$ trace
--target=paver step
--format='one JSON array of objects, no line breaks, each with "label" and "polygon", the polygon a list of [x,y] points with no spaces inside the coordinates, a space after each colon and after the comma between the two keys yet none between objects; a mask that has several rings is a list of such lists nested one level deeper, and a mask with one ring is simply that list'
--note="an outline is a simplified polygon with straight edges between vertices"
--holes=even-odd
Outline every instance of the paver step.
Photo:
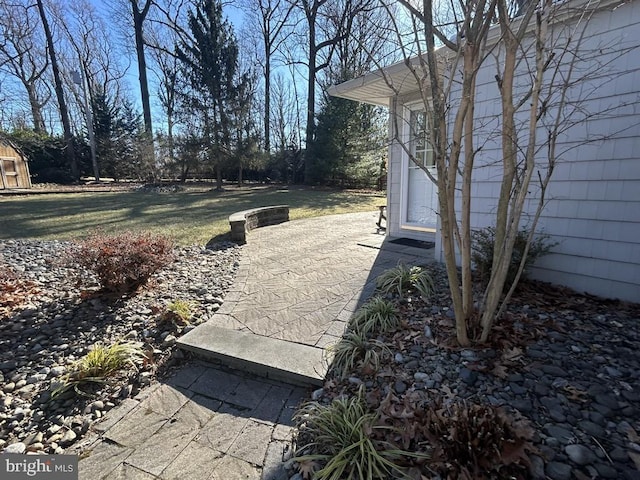
[{"label": "paver step", "polygon": [[327,371],[327,362],[323,349],[235,330],[219,327],[210,322],[205,322],[183,336],[178,341],[178,347],[193,352],[202,358],[226,365],[237,370],[246,371],[261,376],[300,386],[321,386]]}]

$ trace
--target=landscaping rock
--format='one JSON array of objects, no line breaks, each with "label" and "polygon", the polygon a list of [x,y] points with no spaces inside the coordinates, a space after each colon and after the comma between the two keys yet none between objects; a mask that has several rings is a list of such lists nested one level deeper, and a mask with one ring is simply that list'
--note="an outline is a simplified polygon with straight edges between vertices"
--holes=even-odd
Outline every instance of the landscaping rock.
[{"label": "landscaping rock", "polygon": [[545,470],[547,476],[552,480],[571,480],[571,466],[562,463],[556,462],[551,462],[546,465]]},{"label": "landscaping rock", "polygon": [[23,454],[26,450],[26,445],[22,442],[17,442],[12,444],[11,444],[6,447],[3,453],[12,454]]},{"label": "landscaping rock", "polygon": [[[27,444],[30,452],[51,454],[69,448],[88,430],[90,423],[114,405],[112,401],[119,401],[130,396],[153,379],[153,371],[142,371],[138,379],[123,377],[121,383],[92,389],[89,402],[71,390],[52,399],[52,391],[62,385],[61,380],[75,360],[86,354],[95,343],[101,342],[108,345],[126,337],[153,351],[154,360],[160,369],[165,362],[177,360],[170,354],[180,333],[173,331],[160,339],[157,326],[158,316],[172,301],[181,300],[190,302],[195,324],[208,320],[213,313],[205,308],[205,295],[211,295],[220,302],[232,284],[241,250],[234,244],[220,244],[208,249],[199,246],[181,247],[175,250],[176,260],[158,273],[134,295],[117,299],[103,295],[98,290],[98,283],[92,273],[64,262],[66,252],[73,244],[58,241],[0,240],[0,261],[19,273],[21,279],[34,285],[33,294],[0,323],[0,370],[2,377],[0,400],[0,434],[11,449],[21,449],[20,444]],[[69,423],[74,416],[80,416],[73,426]],[[200,285],[197,293],[190,288],[193,284]],[[130,333],[147,331],[147,336]]]},{"label": "landscaping rock", "polygon": [[577,464],[582,466],[590,464],[594,462],[597,458],[593,452],[588,448],[583,445],[576,444],[572,444],[565,447],[565,452],[571,461]]}]

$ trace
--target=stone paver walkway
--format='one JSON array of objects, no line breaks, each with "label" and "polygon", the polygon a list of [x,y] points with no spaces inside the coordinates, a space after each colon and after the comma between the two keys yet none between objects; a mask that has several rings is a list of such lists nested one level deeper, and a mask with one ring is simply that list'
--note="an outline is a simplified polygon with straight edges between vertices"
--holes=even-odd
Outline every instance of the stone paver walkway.
[{"label": "stone paver walkway", "polygon": [[153,387],[134,399],[127,399],[92,428],[96,434],[82,445],[83,454],[79,466],[79,480],[149,480],[154,479],[173,480],[278,480],[288,478],[282,467],[283,455],[289,453],[293,412],[309,392],[301,388],[254,377],[197,362],[184,368],[166,382]]},{"label": "stone paver walkway", "polygon": [[328,216],[290,222],[251,231],[244,249],[241,265],[232,290],[227,295],[221,309],[212,321],[223,327],[251,332],[255,334],[323,348],[337,341],[352,314],[375,289],[375,279],[380,273],[402,261],[409,263],[428,261],[423,251],[402,247],[380,250],[385,238],[376,228],[377,212],[360,213]]},{"label": "stone paver walkway", "polygon": [[[80,463],[80,480],[114,479],[273,480],[287,478],[281,467],[282,456],[290,445],[291,417],[297,406],[311,392],[301,388],[203,363],[196,363],[182,369],[174,377],[143,392],[135,399],[128,399],[94,427],[95,436],[84,444],[85,453]],[[376,230],[377,212],[324,217],[299,221],[258,229],[250,233],[236,281],[222,308],[212,321],[219,326],[321,348],[338,340],[350,316],[373,291],[377,275],[400,261],[411,263],[429,262],[427,251],[388,244]],[[197,327],[187,335],[198,335]]]}]

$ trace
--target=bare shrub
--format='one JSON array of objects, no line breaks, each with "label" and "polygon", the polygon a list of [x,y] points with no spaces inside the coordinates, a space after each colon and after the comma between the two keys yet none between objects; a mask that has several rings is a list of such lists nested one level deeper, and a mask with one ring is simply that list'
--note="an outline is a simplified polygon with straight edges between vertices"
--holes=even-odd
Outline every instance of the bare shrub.
[{"label": "bare shrub", "polygon": [[71,251],[71,260],[95,274],[104,290],[112,292],[130,292],[147,282],[150,277],[173,260],[173,243],[165,237],[148,233],[137,233],[127,232],[115,235],[107,235],[101,232],[97,232],[78,244],[77,248]]}]

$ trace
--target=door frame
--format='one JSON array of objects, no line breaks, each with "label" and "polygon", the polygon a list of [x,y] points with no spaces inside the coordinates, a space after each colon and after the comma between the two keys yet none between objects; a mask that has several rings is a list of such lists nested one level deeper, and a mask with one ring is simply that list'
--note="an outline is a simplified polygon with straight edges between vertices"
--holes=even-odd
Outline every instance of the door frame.
[{"label": "door frame", "polygon": [[[399,226],[401,230],[410,230],[419,232],[434,233],[437,231],[437,221],[433,227],[422,224],[407,221],[408,213],[409,173],[409,165],[411,161],[404,148],[401,152],[401,181]],[[411,112],[424,110],[424,102],[416,102],[402,105],[402,120],[403,129],[401,138],[405,145],[411,145]],[[432,196],[435,191],[435,201],[438,202],[437,193],[437,185],[427,177],[427,181],[432,185]],[[436,175],[436,167],[428,167],[431,174]]]}]

